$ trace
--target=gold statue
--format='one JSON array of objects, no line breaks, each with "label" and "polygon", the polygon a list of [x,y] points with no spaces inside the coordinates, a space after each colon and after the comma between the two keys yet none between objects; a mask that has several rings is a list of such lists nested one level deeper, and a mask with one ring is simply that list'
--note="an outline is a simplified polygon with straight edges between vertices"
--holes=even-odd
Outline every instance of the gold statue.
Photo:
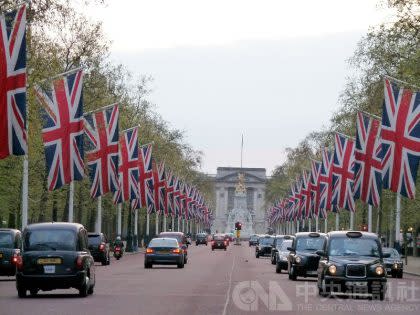
[{"label": "gold statue", "polygon": [[236,186],[236,193],[246,193],[245,180],[245,174],[241,173],[238,173],[238,182]]}]

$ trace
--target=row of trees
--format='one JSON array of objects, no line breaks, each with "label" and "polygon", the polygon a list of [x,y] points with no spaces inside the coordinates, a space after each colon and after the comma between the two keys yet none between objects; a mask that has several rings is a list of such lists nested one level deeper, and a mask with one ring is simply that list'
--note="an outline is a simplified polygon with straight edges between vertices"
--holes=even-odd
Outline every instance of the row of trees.
[{"label": "row of trees", "polygon": [[[323,145],[332,147],[334,143],[333,133],[338,132],[350,135],[355,135],[356,115],[358,111],[364,111],[381,116],[383,100],[383,76],[387,75],[407,82],[413,88],[419,91],[420,73],[420,14],[420,0],[390,0],[380,3],[387,6],[395,12],[394,21],[371,28],[367,34],[361,39],[349,63],[355,70],[356,75],[348,78],[344,89],[339,99],[339,109],[333,114],[328,127],[310,133],[294,148],[286,148],[286,161],[275,169],[267,188],[267,203],[271,204],[277,197],[287,195],[292,181],[305,169],[310,169],[310,161],[308,157],[320,160],[320,150]],[[382,234],[386,233],[392,238],[393,224],[395,217],[395,203],[396,195],[389,191],[383,190],[381,198],[381,206],[373,212],[376,219],[376,231]],[[419,209],[420,201],[417,193],[416,199],[410,200],[403,198],[402,203],[402,227],[406,231],[411,227],[415,232],[420,230],[420,213]],[[356,206],[357,210],[356,214],[355,227],[367,222],[367,205],[357,201]],[[343,227],[348,227],[349,215],[348,211],[343,211],[340,220]],[[332,216],[328,226],[334,226]]]},{"label": "row of trees", "polygon": [[[28,8],[27,48],[28,54],[28,86],[29,172],[29,223],[53,220],[58,221],[68,219],[68,186],[53,192],[48,192],[44,153],[41,135],[42,123],[39,112],[40,107],[35,98],[33,88],[34,84],[46,78],[79,66],[83,67],[85,75],[84,84],[84,104],[85,112],[116,102],[120,103],[120,130],[139,125],[139,139],[142,144],[154,142],[153,153],[157,160],[165,161],[167,166],[187,181],[197,186],[211,205],[213,197],[213,189],[211,183],[205,175],[198,171],[200,166],[202,153],[194,149],[187,143],[181,130],[171,128],[165,120],[155,111],[154,106],[147,99],[151,77],[145,76],[135,77],[121,65],[109,62],[110,42],[104,35],[101,23],[91,21],[74,6],[71,0],[32,0]],[[0,161],[0,225],[12,227],[20,227],[22,165],[22,157],[11,157]],[[96,214],[96,203],[89,195],[90,182],[87,176],[83,181],[75,182],[75,192],[74,203],[75,221],[82,223],[93,231]],[[115,207],[112,202],[112,198],[109,194],[103,198],[103,230],[111,235],[115,233]],[[15,1],[0,1],[0,9],[4,11],[16,5]],[[84,1],[85,5],[104,5],[102,0]]]}]

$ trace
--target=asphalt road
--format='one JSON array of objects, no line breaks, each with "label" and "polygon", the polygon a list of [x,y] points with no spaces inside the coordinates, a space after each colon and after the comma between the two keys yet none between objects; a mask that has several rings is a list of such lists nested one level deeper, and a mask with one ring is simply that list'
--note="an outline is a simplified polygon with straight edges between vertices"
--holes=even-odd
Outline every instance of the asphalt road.
[{"label": "asphalt road", "polygon": [[420,277],[406,275],[403,279],[389,279],[389,295],[385,301],[349,298],[320,298],[317,293],[315,279],[299,279],[295,282],[289,281],[286,274],[276,274],[268,258],[255,259],[253,250],[245,242],[243,246],[229,246],[227,251],[211,251],[210,246],[190,246],[188,263],[183,270],[168,266],[143,269],[143,254],[127,255],[119,261],[113,260],[109,266],[96,265],[97,280],[94,295],[79,299],[77,290],[61,290],[46,292],[41,291],[37,297],[21,299],[17,297],[14,280],[0,277],[0,314],[26,314],[30,315],[65,314],[122,314],[126,315],[149,314],[198,314],[202,315],[213,314],[227,315],[236,314],[357,314],[420,314]]}]

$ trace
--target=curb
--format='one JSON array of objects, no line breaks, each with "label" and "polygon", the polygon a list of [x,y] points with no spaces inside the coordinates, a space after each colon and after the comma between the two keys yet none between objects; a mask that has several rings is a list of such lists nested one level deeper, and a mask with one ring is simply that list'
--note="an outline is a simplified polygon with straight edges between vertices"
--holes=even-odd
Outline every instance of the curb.
[{"label": "curb", "polygon": [[420,274],[418,273],[416,273],[404,271],[404,274],[408,274],[408,275],[420,277]]}]

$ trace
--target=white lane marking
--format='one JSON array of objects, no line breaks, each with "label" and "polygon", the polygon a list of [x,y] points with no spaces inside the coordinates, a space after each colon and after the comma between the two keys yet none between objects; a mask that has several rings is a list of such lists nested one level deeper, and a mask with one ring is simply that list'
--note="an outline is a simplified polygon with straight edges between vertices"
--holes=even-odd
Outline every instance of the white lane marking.
[{"label": "white lane marking", "polygon": [[234,256],[232,264],[232,266],[229,277],[229,283],[228,290],[226,295],[226,299],[223,312],[222,315],[226,315],[227,307],[229,303],[230,299],[230,293],[232,285],[232,276],[235,264],[235,257],[237,256]]}]

